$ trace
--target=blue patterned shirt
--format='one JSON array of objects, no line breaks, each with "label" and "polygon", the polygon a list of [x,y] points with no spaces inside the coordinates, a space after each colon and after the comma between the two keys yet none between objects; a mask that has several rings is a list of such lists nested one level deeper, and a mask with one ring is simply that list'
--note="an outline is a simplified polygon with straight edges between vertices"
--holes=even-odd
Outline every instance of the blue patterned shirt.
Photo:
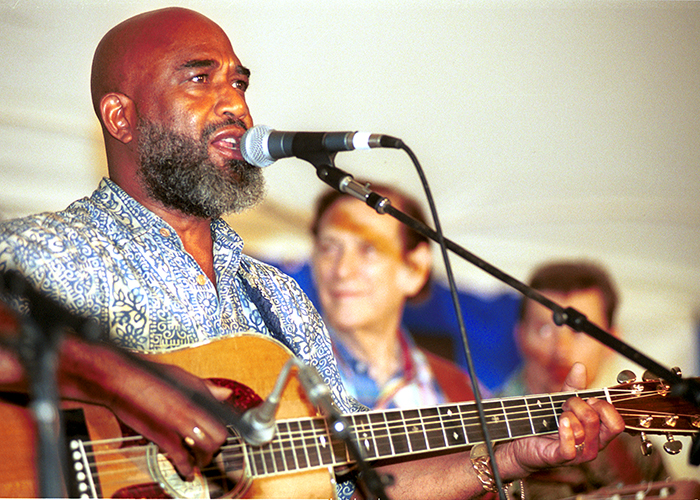
[{"label": "blue patterned shirt", "polygon": [[0,271],[16,269],[38,289],[80,316],[96,318],[114,343],[130,349],[145,352],[159,352],[202,343],[218,337],[250,331],[276,338],[303,360],[317,368],[329,386],[338,407],[346,414],[363,408],[346,393],[340,378],[327,331],[318,313],[295,281],[275,268],[242,254],[243,242],[224,220],[218,219],[211,222],[216,285],[206,278],[199,265],[186,251],[174,229],[162,219],[143,207],[109,179],[104,179],[91,197],[76,201],[63,211],[36,215],[4,222],[0,226]]}]

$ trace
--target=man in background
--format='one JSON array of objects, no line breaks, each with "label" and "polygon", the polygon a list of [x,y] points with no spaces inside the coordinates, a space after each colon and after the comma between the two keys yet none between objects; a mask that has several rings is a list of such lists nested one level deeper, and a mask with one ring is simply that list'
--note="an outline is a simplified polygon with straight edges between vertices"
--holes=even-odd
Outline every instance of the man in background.
[{"label": "man in background", "polygon": [[[501,391],[501,396],[510,396],[551,393],[560,389],[568,372],[577,361],[587,367],[588,387],[601,387],[599,375],[612,354],[611,350],[599,341],[582,332],[577,332],[566,326],[554,325],[551,311],[535,301],[524,299],[521,305],[519,320],[515,330],[515,338],[523,360],[521,368],[510,378]],[[589,463],[537,472],[525,480],[526,499],[553,499],[564,498],[620,483],[629,484],[667,479],[668,475],[658,451],[647,457],[641,454],[639,438],[622,433],[595,460]],[[597,264],[585,261],[561,261],[546,263],[534,271],[530,279],[530,286],[563,307],[572,307],[585,315],[593,323],[615,336],[620,335],[614,323],[619,299],[616,287],[606,270]]]}]

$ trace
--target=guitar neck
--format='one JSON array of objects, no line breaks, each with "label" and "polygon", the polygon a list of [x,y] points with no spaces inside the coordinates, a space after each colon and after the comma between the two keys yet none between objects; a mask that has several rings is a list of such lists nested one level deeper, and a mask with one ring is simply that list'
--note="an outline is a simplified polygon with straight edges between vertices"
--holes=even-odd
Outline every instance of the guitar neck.
[{"label": "guitar neck", "polygon": [[[353,432],[358,445],[367,461],[470,447],[485,441],[475,402],[442,405],[429,408],[373,411],[345,416]],[[334,437],[323,417],[278,421],[275,438],[264,446],[249,446],[237,437],[233,446],[247,455],[253,476],[263,476],[312,468],[342,466],[353,462],[344,442]],[[557,432],[563,403],[572,396],[601,398],[608,396],[605,389],[591,391],[488,400],[482,402],[490,439],[494,442]]]}]

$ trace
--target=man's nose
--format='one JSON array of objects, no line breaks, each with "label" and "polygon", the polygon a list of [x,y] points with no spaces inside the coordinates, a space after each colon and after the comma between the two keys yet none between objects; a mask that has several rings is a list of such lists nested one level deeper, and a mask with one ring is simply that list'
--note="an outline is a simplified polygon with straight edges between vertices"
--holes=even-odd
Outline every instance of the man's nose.
[{"label": "man's nose", "polygon": [[554,327],[555,356],[561,359],[567,359],[572,355],[574,335],[570,328],[566,326],[561,326],[559,327]]},{"label": "man's nose", "polygon": [[252,119],[244,95],[230,85],[226,84],[221,84],[217,90],[217,102],[215,111],[218,116],[229,118],[242,121],[248,129],[252,126]]}]

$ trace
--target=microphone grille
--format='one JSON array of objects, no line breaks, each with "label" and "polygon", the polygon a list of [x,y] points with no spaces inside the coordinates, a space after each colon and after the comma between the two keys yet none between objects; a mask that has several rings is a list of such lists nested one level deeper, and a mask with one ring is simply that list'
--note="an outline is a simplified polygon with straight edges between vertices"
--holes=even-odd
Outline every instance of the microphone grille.
[{"label": "microphone grille", "polygon": [[267,139],[270,133],[273,129],[264,125],[259,125],[253,127],[246,131],[242,137],[240,148],[241,153],[246,162],[258,167],[265,167],[270,165],[276,161],[270,154],[267,147]]}]

